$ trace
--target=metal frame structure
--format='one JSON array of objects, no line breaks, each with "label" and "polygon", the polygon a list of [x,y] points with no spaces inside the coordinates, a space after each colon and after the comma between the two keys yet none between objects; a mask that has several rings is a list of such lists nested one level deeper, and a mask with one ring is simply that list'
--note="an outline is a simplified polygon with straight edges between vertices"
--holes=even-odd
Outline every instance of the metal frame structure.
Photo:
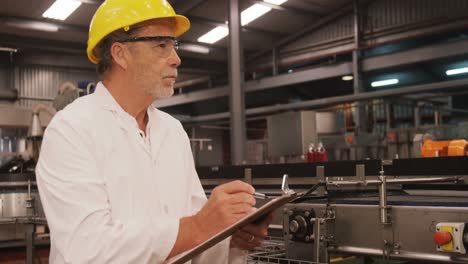
[{"label": "metal frame structure", "polygon": [[[377,98],[390,97],[416,93],[440,91],[464,87],[464,86],[468,85],[468,79],[459,79],[461,80],[448,81],[421,85],[417,85],[385,90],[361,93],[356,95],[348,95],[331,97],[307,101],[297,102],[288,104],[260,107],[247,109],[245,112],[247,116],[252,115],[256,115],[272,113],[283,111],[302,109],[306,108],[311,109],[317,109],[342,103],[368,100]],[[216,114],[193,117],[186,121],[187,123],[194,122],[202,122],[218,120],[229,118],[229,113],[219,113]]]},{"label": "metal frame structure", "polygon": [[[468,41],[457,41],[457,42],[438,44],[406,51],[398,52],[392,54],[369,58],[362,60],[362,70],[364,72],[384,69],[402,65],[406,65],[421,62],[434,60],[468,54]],[[287,85],[302,83],[351,74],[353,69],[352,63],[343,63],[341,64],[317,68],[286,74],[245,82],[244,87],[245,93],[281,87]],[[154,106],[161,107],[166,107],[201,101],[229,95],[227,86],[220,86],[209,89],[178,95],[156,102]]]}]

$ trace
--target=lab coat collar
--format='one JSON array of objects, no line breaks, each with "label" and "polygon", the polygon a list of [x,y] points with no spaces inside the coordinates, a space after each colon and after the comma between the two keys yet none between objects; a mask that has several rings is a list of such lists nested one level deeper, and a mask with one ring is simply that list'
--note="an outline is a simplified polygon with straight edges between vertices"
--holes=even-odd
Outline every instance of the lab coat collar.
[{"label": "lab coat collar", "polygon": [[98,101],[98,105],[107,110],[118,112],[125,112],[125,111],[118,103],[102,82],[99,82],[96,87],[94,94]]},{"label": "lab coat collar", "polygon": [[[168,134],[168,128],[162,124],[167,124],[161,119],[165,117],[152,105],[150,105],[147,110],[148,116],[148,135],[146,135],[150,137],[152,157],[155,162],[159,155],[159,151],[163,142],[165,138]],[[111,94],[107,89],[102,82],[99,82],[96,87],[94,94],[95,95],[99,105],[104,109],[117,113],[122,114],[128,117],[131,117],[117,102]],[[129,127],[119,122],[122,127],[123,128],[128,131]]]},{"label": "lab coat collar", "polygon": [[[103,108],[114,112],[118,112],[125,113],[129,115],[118,103],[101,81],[97,85],[94,93],[98,101],[98,104]],[[148,115],[153,114],[151,115],[156,116],[156,113],[157,109],[151,104],[148,108]]]},{"label": "lab coat collar", "polygon": [[148,136],[150,137],[152,156],[154,162],[157,162],[158,158],[160,154],[161,147],[166,138],[169,134],[169,130],[167,126],[162,124],[167,124],[167,122],[164,122],[162,113],[152,105],[148,106],[148,125],[147,123],[148,129]]}]

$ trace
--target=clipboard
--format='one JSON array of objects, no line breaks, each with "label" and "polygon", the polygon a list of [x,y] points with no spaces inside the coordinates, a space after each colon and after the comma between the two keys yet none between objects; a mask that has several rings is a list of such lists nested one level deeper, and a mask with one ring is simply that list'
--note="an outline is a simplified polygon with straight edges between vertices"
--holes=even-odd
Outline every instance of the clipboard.
[{"label": "clipboard", "polygon": [[164,263],[171,264],[182,264],[188,261],[230,236],[238,230],[246,225],[251,223],[259,219],[269,213],[302,195],[301,193],[291,193],[289,194],[284,194],[281,196],[273,199],[262,206],[252,213],[247,215],[241,219],[237,222],[229,226],[209,239],[197,246],[170,259]]}]

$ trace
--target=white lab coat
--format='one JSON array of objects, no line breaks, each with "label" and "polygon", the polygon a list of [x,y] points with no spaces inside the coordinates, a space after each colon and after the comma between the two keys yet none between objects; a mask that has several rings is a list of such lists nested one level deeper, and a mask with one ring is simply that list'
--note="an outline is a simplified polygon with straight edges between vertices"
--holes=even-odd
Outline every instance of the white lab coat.
[{"label": "white lab coat", "polygon": [[[122,109],[102,83],[98,83],[95,94],[80,98],[56,114],[46,130],[36,171],[37,181],[41,199],[51,232],[51,244],[50,263],[56,264],[69,263],[162,263],[168,256],[176,240],[180,217],[194,215],[207,200],[195,170],[188,137],[179,121],[151,106],[148,109],[149,121],[147,127],[146,136],[139,129],[135,119]],[[227,239],[200,256],[194,263],[227,263],[229,258],[235,263],[245,263],[245,256],[229,249],[229,243]]]}]

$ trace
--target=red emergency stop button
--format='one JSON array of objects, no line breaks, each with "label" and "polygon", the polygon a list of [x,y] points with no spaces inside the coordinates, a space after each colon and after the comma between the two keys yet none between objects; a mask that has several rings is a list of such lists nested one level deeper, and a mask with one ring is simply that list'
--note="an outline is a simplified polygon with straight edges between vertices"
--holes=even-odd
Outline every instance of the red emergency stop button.
[{"label": "red emergency stop button", "polygon": [[451,242],[452,240],[452,235],[448,232],[436,232],[434,236],[434,240],[435,242],[438,246],[442,246],[447,244]]}]

